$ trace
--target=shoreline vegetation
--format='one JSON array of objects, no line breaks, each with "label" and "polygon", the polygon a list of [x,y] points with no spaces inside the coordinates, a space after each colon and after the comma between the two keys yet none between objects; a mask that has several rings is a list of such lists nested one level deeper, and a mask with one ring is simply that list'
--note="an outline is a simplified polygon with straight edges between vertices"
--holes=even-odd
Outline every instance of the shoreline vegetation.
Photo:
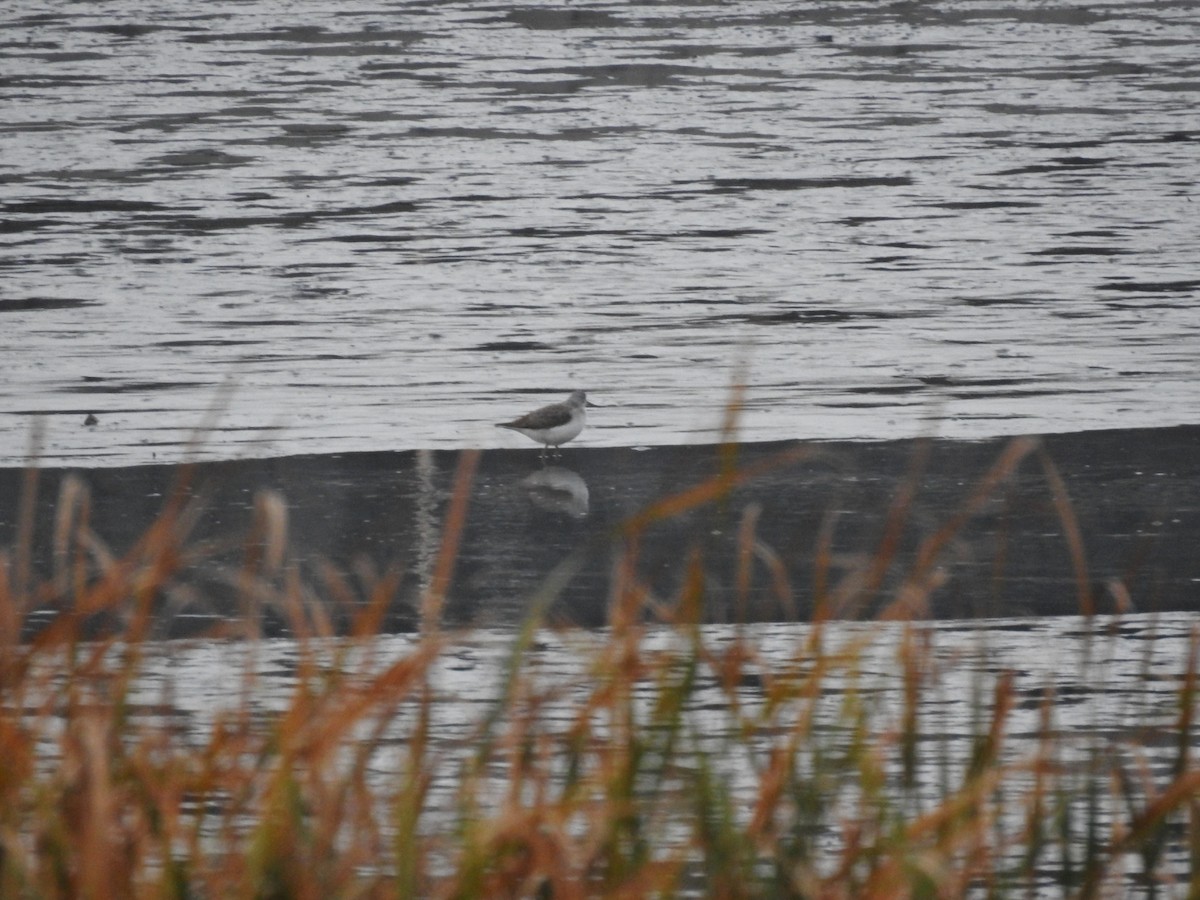
[{"label": "shoreline vegetation", "polygon": [[[444,625],[479,455],[463,452],[415,633],[387,641],[381,627],[402,575],[396,570],[344,573],[329,567],[311,584],[289,564],[288,506],[276,492],[256,495],[247,536],[195,542],[200,505],[185,465],[160,515],[128,550],[106,546],[83,478],[62,480],[44,573],[35,563],[36,469],[25,473],[15,542],[0,553],[0,888],[4,897],[848,897],[1197,896],[1200,867],[1200,770],[1193,765],[1198,634],[1191,628],[1163,672],[1151,666],[1155,641],[1146,641],[1145,705],[1124,710],[1126,731],[1073,734],[1070,697],[1023,683],[1012,668],[983,666],[966,683],[952,675],[935,633],[921,622],[946,575],[938,562],[958,532],[1023,465],[1041,471],[1075,574],[1086,679],[1105,679],[1104,639],[1122,628],[1122,616],[1096,616],[1085,541],[1055,462],[1036,438],[1010,441],[893,578],[918,481],[914,476],[894,495],[876,552],[848,573],[833,565],[830,533],[812,534],[817,564],[812,585],[789,585],[777,560],[756,541],[754,509],[740,510],[733,608],[755,578],[810,597],[815,614],[781,651],[768,626],[705,625],[706,560],[699,546],[678,560],[678,589],[669,597],[651,589],[639,564],[654,525],[726,501],[737,487],[809,450],[795,447],[744,468],[730,451],[711,478],[659,500],[558,563],[528,600],[526,618],[509,631],[485,699],[459,709],[445,667],[467,635]],[[243,613],[206,637],[209,647],[239,647],[242,663],[223,670],[227,700],[193,728],[174,713],[170,658],[206,641],[152,642],[155,618],[176,607],[179,575],[229,550],[241,546],[241,562],[222,576]],[[548,611],[590,552],[611,553],[607,625],[597,631],[556,629]],[[289,624],[287,688],[264,701],[259,622],[268,608]],[[578,677],[559,681],[538,670],[541,645],[566,644]],[[950,741],[929,699],[964,716],[966,741]],[[877,627],[844,628],[836,619],[869,607]],[[29,613],[51,606],[58,614],[31,636]]]}]

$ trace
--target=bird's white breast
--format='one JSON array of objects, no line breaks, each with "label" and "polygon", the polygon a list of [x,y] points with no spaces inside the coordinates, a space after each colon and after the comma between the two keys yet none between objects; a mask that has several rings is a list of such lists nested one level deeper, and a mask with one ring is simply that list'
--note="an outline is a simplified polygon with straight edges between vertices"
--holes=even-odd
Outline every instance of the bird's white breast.
[{"label": "bird's white breast", "polygon": [[579,435],[585,424],[585,417],[581,413],[564,424],[533,434],[528,435],[550,446],[556,446],[569,441]]}]

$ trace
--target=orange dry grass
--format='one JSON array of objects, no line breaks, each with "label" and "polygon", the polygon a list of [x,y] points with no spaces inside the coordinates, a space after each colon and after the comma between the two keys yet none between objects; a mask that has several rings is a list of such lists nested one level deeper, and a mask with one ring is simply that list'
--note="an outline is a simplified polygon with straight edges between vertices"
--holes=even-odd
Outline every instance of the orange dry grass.
[{"label": "orange dry grass", "polygon": [[[769,661],[746,634],[715,643],[700,626],[705,564],[691,554],[678,597],[656,602],[638,574],[638,550],[653,523],[720,499],[756,473],[727,464],[715,479],[645,510],[620,530],[607,640],[590,645],[586,684],[545,685],[528,670],[526,655],[546,608],[580,560],[568,558],[535,598],[471,745],[449,754],[437,731],[437,661],[454,639],[438,626],[467,509],[475,457],[464,457],[432,587],[422,609],[423,633],[397,660],[377,657],[377,629],[397,581],[387,574],[361,599],[333,573],[324,590],[358,609],[348,638],[334,639],[323,602],[286,572],[286,507],[268,494],[259,499],[243,566],[232,581],[249,613],[268,603],[285,614],[297,637],[294,688],[279,709],[265,713],[252,702],[259,684],[251,666],[229,673],[229,691],[242,697],[197,739],[172,725],[169,708],[150,716],[130,699],[146,665],[145,636],[175,574],[213,552],[188,540],[197,512],[180,491],[133,549],[115,557],[91,528],[86,487],[70,480],[60,496],[52,576],[38,582],[29,561],[36,472],[27,481],[20,542],[0,559],[0,897],[552,897],[557,898],[666,896],[871,898],[1023,895],[1053,859],[1063,895],[1094,896],[1120,879],[1123,855],[1138,853],[1153,874],[1167,840],[1182,839],[1200,861],[1200,777],[1191,765],[1196,651],[1179,688],[1176,761],[1165,779],[1098,756],[1090,773],[1060,766],[1050,697],[1031,753],[1013,751],[1006,733],[1017,697],[1008,674],[997,677],[980,712],[970,759],[928,759],[920,701],[938,682],[925,634],[911,629],[895,652],[904,698],[895,714],[873,707],[856,676],[864,644],[835,648],[820,622],[786,667]],[[1004,453],[955,515],[926,542],[887,613],[910,616],[924,609],[941,547],[1038,445],[1018,440]],[[896,499],[879,552],[864,568],[831,585],[826,565],[816,587],[822,617],[875,599],[894,554],[912,492],[908,485]],[[769,553],[755,545],[753,509],[741,519],[739,592],[745,593],[752,559],[763,561],[782,594],[789,589]],[[1085,558],[1061,482],[1042,458],[1079,566]],[[719,734],[696,711],[699,686],[707,680],[721,695]],[[59,618],[30,642],[19,639],[29,611],[57,603]],[[108,639],[85,640],[87,621],[101,613],[119,624]],[[946,787],[931,803],[917,789],[930,771],[941,771]],[[648,612],[675,631],[671,643],[651,642]],[[434,809],[438,781],[452,783],[452,810]],[[390,776],[372,772],[389,748],[399,760]],[[1098,792],[1125,812],[1101,816]],[[834,695],[835,729],[819,722]],[[1093,820],[1071,821],[1081,797]],[[747,704],[745,684],[759,684],[758,702]],[[799,450],[764,465],[786,465]],[[739,785],[725,777],[736,763]]]}]

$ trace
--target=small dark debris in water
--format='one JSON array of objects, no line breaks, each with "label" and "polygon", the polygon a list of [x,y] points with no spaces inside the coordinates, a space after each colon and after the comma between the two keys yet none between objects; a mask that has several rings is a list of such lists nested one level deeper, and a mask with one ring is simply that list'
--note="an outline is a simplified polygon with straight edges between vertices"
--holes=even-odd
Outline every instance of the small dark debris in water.
[{"label": "small dark debris in water", "polygon": [[820,34],[816,36],[815,40],[820,43],[834,43],[834,36],[830,34]]},{"label": "small dark debris in water", "polygon": [[765,682],[761,673],[751,672],[744,672],[738,682],[738,687],[761,690],[765,687]]},{"label": "small dark debris in water", "polygon": [[83,424],[89,427],[97,425],[99,420],[95,415],[89,413],[85,419]]},{"label": "small dark debris in water", "polygon": [[1166,142],[1184,142],[1194,140],[1194,137],[1191,133],[1182,131],[1175,131],[1167,134],[1163,136],[1162,140]]}]

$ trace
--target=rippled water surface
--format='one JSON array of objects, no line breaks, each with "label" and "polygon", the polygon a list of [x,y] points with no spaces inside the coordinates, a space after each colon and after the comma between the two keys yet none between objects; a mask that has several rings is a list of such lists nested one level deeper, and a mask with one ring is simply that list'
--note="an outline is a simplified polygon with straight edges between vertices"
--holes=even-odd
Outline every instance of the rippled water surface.
[{"label": "rippled water surface", "polygon": [[1195,423],[1200,403],[1200,269],[1195,258],[1200,9],[1185,2],[1038,2],[593,4],[166,2],[153,5],[21,3],[0,26],[0,366],[0,465],[21,461],[41,420],[41,459],[107,465],[172,458],[215,403],[208,453],[219,456],[427,447],[517,446],[523,439],[490,426],[576,385],[602,403],[582,440],[599,446],[710,441],[731,381],[743,371],[749,386],[742,435],[754,439],[912,436],[929,416],[951,437]]},{"label": "rippled water surface", "polygon": [[[928,735],[922,743],[917,781],[921,804],[936,803],[941,787],[960,779],[980,732],[991,716],[990,691],[1002,672],[1012,676],[1016,700],[1005,724],[1003,758],[1014,763],[1034,757],[1050,697],[1049,727],[1057,745],[1055,759],[1079,779],[1070,812],[1081,822],[1098,818],[1103,829],[1126,814],[1116,794],[1090,797],[1098,806],[1089,811],[1083,785],[1097,758],[1117,760],[1149,783],[1169,781],[1177,748],[1178,690],[1186,669],[1196,618],[1188,614],[1088,620],[1068,617],[921,626],[931,679],[920,696],[917,715]],[[289,707],[302,684],[297,672],[302,651],[294,641],[150,645],[147,671],[129,698],[134,719],[169,717],[181,735],[201,746],[221,716],[247,702],[254,721],[266,723]],[[431,776],[424,827],[434,833],[454,828],[459,764],[477,751],[480,730],[500,694],[515,641],[512,630],[483,630],[461,636],[449,645],[435,668],[430,759],[439,760]],[[828,626],[827,653],[839,648],[861,655],[854,676],[836,670],[822,681],[821,699],[813,706],[814,735],[847,731],[847,696],[856,691],[878,727],[896,727],[904,709],[905,678],[897,660],[904,630],[897,622]],[[702,665],[685,714],[713,768],[746,803],[732,815],[748,816],[757,798],[757,777],[747,759],[747,748],[766,750],[778,736],[770,728],[753,737],[746,729],[768,702],[761,679],[748,677],[737,693],[741,709],[732,709],[715,673]],[[580,706],[593,688],[594,663],[605,632],[541,632],[525,658],[525,672],[550,699],[537,707],[538,735],[566,736],[579,729]],[[761,627],[707,626],[702,642],[717,656],[742,639],[756,648],[763,677],[794,677],[811,635],[810,626],[775,624]],[[376,737],[379,745],[367,772],[387,797],[408,764],[406,741],[415,728],[416,705],[404,705]],[[1151,890],[1136,878],[1142,864],[1129,853],[1124,896],[1183,896],[1189,873],[1188,849],[1174,835],[1163,841],[1159,872],[1180,879]],[[413,636],[386,637],[366,648],[378,669],[414,650]],[[641,645],[646,652],[680,652],[686,638],[671,629],[650,629]],[[646,716],[663,686],[649,677],[637,687],[637,701]],[[1040,889],[1061,896],[1050,859]],[[238,673],[252,672],[253,696],[238,693]],[[1007,786],[1016,792],[1021,778],[1013,771]],[[1020,831],[1019,820],[1004,825]],[[823,846],[837,843],[831,833]]]}]

